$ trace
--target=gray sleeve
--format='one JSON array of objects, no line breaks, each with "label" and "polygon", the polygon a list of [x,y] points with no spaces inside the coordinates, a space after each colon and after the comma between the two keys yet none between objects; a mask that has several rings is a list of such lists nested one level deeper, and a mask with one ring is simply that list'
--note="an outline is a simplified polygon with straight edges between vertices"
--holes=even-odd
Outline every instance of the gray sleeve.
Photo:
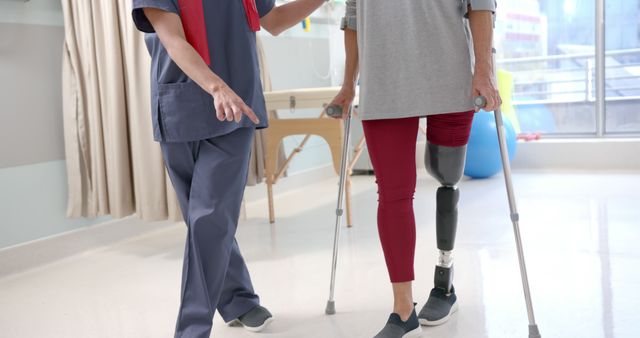
[{"label": "gray sleeve", "polygon": [[144,13],[144,8],[154,8],[177,14],[179,15],[179,10],[171,0],[132,0],[132,12],[133,20],[137,28],[141,31],[147,33],[154,33],[155,31],[153,27]]},{"label": "gray sleeve", "polygon": [[470,10],[475,11],[487,10],[495,13],[497,6],[497,1],[495,0],[464,0],[466,8],[470,8]]},{"label": "gray sleeve", "polygon": [[342,25],[343,29],[357,30],[357,0],[346,0],[346,10]]},{"label": "gray sleeve", "polygon": [[275,4],[275,0],[259,0],[255,2],[259,15],[260,19],[261,18],[265,16],[274,8]]}]

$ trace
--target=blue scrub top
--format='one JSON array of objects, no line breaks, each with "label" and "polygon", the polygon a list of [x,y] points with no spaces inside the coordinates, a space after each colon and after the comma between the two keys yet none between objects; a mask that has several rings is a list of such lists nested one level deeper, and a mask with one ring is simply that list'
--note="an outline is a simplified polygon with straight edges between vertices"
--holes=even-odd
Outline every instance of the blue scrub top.
[{"label": "blue scrub top", "polygon": [[[145,42],[152,58],[151,67],[151,101],[154,136],[155,141],[172,142],[185,142],[201,140],[228,134],[239,128],[248,127],[267,128],[268,120],[260,77],[258,58],[256,49],[256,33],[251,30],[248,24],[242,0],[225,0],[203,1],[203,9],[211,62],[210,67],[241,98],[252,108],[261,121],[257,126],[244,115],[240,123],[217,120],[212,96],[190,79],[171,59],[142,10],[148,7],[160,9],[180,15],[178,0],[133,0],[133,19],[138,29],[146,33]],[[263,17],[273,8],[275,0],[255,0],[259,16]]]}]

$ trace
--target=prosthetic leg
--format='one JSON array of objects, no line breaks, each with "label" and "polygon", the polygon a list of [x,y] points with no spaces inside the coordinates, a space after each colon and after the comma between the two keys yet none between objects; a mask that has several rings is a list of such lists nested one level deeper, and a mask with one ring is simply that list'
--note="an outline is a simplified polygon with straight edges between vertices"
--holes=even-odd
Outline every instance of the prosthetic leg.
[{"label": "prosthetic leg", "polygon": [[418,315],[421,325],[439,325],[447,321],[457,309],[457,300],[453,283],[453,259],[452,254],[454,247],[457,227],[459,192],[457,186],[463,175],[467,146],[453,147],[442,146],[427,142],[427,147],[425,153],[425,165],[428,172],[440,182],[441,186],[437,191],[437,202],[436,225],[437,246],[440,252],[439,261],[435,268],[434,285],[427,302]]}]

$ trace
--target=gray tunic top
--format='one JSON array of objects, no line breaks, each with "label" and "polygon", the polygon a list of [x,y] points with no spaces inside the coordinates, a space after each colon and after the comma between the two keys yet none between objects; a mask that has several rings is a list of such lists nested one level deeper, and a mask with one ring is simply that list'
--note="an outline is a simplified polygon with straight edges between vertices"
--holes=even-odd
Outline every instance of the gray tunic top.
[{"label": "gray tunic top", "polygon": [[347,0],[347,10],[345,21],[348,27],[358,31],[360,78],[359,113],[363,120],[400,118],[469,111],[474,108],[472,94],[473,46],[468,23],[466,19],[468,5],[474,10],[496,10],[496,0]]}]

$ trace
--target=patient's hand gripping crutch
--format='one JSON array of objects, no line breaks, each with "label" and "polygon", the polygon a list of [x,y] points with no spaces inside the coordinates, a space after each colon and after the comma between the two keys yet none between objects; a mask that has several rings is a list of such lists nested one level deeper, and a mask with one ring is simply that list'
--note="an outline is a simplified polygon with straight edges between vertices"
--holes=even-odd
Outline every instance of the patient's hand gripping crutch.
[{"label": "patient's hand gripping crutch", "polygon": [[[350,130],[352,115],[352,106],[349,106],[348,112],[344,124],[344,139],[341,162],[337,205],[336,210],[336,217],[333,252],[331,276],[329,299],[326,306],[325,313],[329,315],[335,314],[335,303],[334,299],[335,291],[336,273],[339,245],[340,232],[342,224],[342,216],[344,212],[343,205],[347,175],[349,174],[347,168],[349,164],[348,154],[349,150]],[[330,116],[335,115],[328,112]]]},{"label": "patient's hand gripping crutch", "polygon": [[[502,113],[499,106],[494,112],[502,162],[504,171],[504,175],[510,210],[510,217],[513,225],[518,255],[521,276],[529,322],[529,338],[541,338],[535,319],[527,273],[520,231],[519,224],[519,214],[517,208],[509,158]],[[484,108],[487,103],[486,98],[482,97],[477,97],[474,103],[477,107]],[[495,55],[496,51],[494,47],[493,51],[494,68],[495,70]]]}]

